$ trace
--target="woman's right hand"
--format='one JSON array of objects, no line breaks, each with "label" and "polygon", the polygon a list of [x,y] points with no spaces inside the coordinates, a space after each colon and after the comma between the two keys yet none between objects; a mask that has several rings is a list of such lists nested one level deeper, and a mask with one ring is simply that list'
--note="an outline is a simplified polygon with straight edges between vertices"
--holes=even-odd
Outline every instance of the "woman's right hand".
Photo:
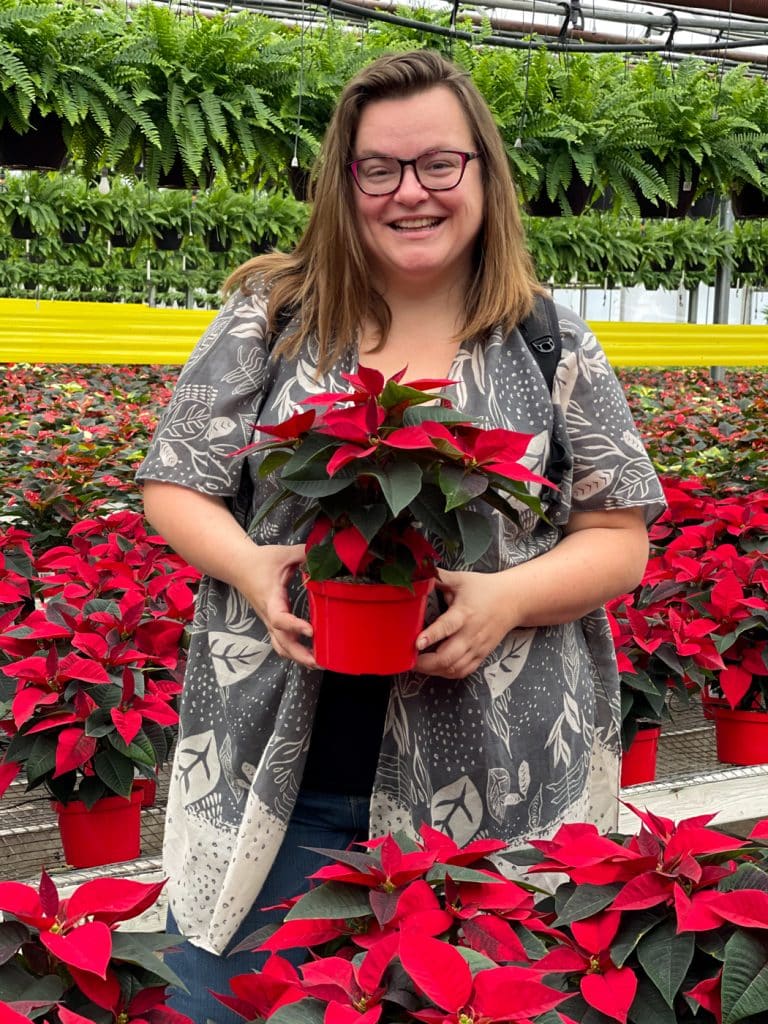
[{"label": "woman's right hand", "polygon": [[291,545],[255,545],[251,566],[247,578],[241,582],[238,587],[266,626],[273,646],[277,654],[285,658],[289,658],[310,669],[318,669],[310,647],[305,641],[312,638],[313,632],[310,623],[293,614],[288,599],[288,585],[292,576],[304,560],[305,554],[304,544]]}]

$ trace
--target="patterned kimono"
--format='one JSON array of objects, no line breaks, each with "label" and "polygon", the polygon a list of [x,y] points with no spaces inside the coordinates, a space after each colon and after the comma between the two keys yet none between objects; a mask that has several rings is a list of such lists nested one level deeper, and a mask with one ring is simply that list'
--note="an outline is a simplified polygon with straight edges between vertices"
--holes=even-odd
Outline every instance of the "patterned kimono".
[{"label": "patterned kimono", "polygon": [[[514,849],[530,838],[548,836],[565,820],[591,820],[603,828],[616,827],[619,753],[619,682],[612,642],[603,610],[563,625],[513,630],[469,678],[448,681],[410,672],[393,677],[370,810],[372,836],[399,830],[414,833],[423,821],[447,832],[460,844],[481,836],[503,837]],[[181,725],[169,796],[164,852],[171,908],[183,934],[211,952],[221,952],[256,899],[279,849],[301,780],[322,675],[276,655],[263,624],[236,589],[206,576],[199,590],[181,708]],[[497,329],[485,343],[464,342],[448,375],[459,383],[445,393],[481,426],[514,429],[535,435],[525,460],[531,469],[557,481],[559,490],[542,489],[548,524],[521,506],[518,525],[488,508],[494,540],[475,571],[496,572],[543,554],[557,543],[572,511],[641,507],[650,523],[664,507],[661,488],[635,428],[621,388],[592,332],[572,312],[558,307],[563,347],[552,396],[522,336]],[[214,321],[188,360],[137,477],[142,480],[166,481],[225,498],[243,524],[278,485],[257,475],[259,455],[231,456],[254,437],[254,424],[280,422],[309,394],[348,388],[340,373],[355,370],[358,356],[352,349],[327,375],[317,377],[318,348],[310,343],[296,361],[271,358],[263,293],[234,296]],[[285,503],[249,532],[255,543],[294,543],[304,539],[292,530],[305,498]],[[304,593],[297,578],[288,591],[297,614],[308,618]],[[448,569],[465,569],[459,558],[445,554],[442,563]]]}]

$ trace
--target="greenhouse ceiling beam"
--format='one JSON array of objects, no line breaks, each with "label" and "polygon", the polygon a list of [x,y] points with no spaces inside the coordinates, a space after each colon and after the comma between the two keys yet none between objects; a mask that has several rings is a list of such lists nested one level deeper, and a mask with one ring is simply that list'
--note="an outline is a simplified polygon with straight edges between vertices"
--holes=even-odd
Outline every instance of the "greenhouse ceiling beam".
[{"label": "greenhouse ceiling beam", "polygon": [[[727,30],[730,36],[741,32],[751,35],[768,32],[766,25],[751,21],[741,21],[726,17],[708,18],[669,10],[669,5],[664,5],[666,9],[664,15],[645,12],[630,13],[626,10],[590,6],[587,13],[582,6],[582,14],[595,21],[605,21],[642,26],[646,29],[654,29],[668,33],[673,29],[677,31],[699,32],[709,29],[718,34]],[[539,0],[534,3],[530,0],[490,0],[490,3],[478,3],[472,6],[498,8],[531,12],[533,17],[538,14],[548,14],[563,19],[566,4]],[[375,6],[394,8],[396,4],[376,3]],[[356,0],[359,4],[368,6],[368,0]],[[496,21],[491,14],[491,24]]]},{"label": "greenhouse ceiling beam", "polygon": [[[340,14],[366,17],[370,19],[417,30],[429,34],[516,49],[528,49],[531,45],[529,40],[491,34],[480,37],[475,33],[420,21],[368,7],[345,0],[315,0],[314,5]],[[674,44],[675,53],[686,54],[695,54],[704,50],[718,53],[745,46],[768,47],[768,31],[760,37],[718,40],[692,44]],[[579,51],[586,52],[662,53],[670,49],[669,41],[658,42],[605,44],[599,43],[580,43]],[[551,42],[543,40],[539,46],[555,52],[563,52],[573,48],[572,40],[559,38]]]},{"label": "greenhouse ceiling beam", "polygon": [[[768,0],[687,0],[683,7],[713,11],[722,11],[728,14],[736,14],[751,15],[757,18],[768,18]],[[661,0],[646,0],[650,6],[669,7]]]},{"label": "greenhouse ceiling beam", "polygon": [[[604,32],[575,28],[567,21],[559,28],[551,23],[521,22],[490,14],[489,19],[495,35],[482,37],[444,27],[404,18],[401,7],[392,0],[354,0],[345,4],[318,0],[300,3],[296,0],[268,3],[247,0],[239,5],[212,0],[202,5],[191,0],[189,4],[177,3],[177,9],[199,14],[238,10],[251,10],[282,21],[299,25],[312,24],[319,7],[323,12],[340,13],[352,26],[361,26],[369,20],[380,20],[445,36],[452,36],[483,44],[528,49],[532,44],[527,37],[532,34],[539,37],[540,45],[550,50],[565,52],[572,48],[573,39],[579,41],[579,50],[589,52],[662,53],[667,60],[680,60],[694,53],[706,60],[745,63],[768,67],[768,55],[738,48],[747,45],[768,46],[768,25],[764,38],[734,38],[739,31],[753,34],[763,28],[753,22],[736,22],[723,18],[702,19],[681,17],[668,10],[663,14],[635,14],[603,8],[590,8],[590,18],[644,27],[646,33],[637,40]],[[478,5],[562,17],[569,11],[569,4],[542,0],[533,7],[529,0],[496,0],[496,3],[472,5],[476,9],[465,14],[478,26],[485,20],[476,11]],[[677,30],[695,33],[707,29],[722,35],[727,25],[729,38],[725,40],[708,38],[700,43],[682,45],[674,43],[673,36]],[[648,34],[653,29],[667,33],[666,41],[648,42]],[[549,42],[546,37],[557,37],[557,41]],[[144,0],[126,0],[130,4]]]}]

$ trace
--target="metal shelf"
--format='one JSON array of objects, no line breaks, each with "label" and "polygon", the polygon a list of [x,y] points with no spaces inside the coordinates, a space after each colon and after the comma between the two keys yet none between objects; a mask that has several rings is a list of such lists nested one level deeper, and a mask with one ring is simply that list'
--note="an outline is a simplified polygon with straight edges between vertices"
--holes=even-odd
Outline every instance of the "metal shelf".
[{"label": "metal shelf", "polygon": [[[620,796],[634,805],[677,820],[706,813],[717,813],[714,825],[724,825],[768,816],[768,763],[746,767],[726,765],[717,760],[714,725],[703,716],[700,702],[692,702],[688,709],[673,710],[673,719],[663,727],[659,745],[656,781],[624,788]],[[621,832],[635,832],[638,818],[622,805],[619,826]]]}]

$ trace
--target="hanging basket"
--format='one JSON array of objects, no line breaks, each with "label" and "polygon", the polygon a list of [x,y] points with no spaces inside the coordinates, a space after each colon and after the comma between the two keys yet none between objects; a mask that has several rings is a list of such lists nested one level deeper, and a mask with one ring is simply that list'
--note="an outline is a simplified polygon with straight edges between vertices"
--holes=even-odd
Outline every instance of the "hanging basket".
[{"label": "hanging basket", "polygon": [[181,248],[183,237],[181,231],[173,228],[162,228],[158,230],[154,240],[156,249],[163,251],[175,251]]},{"label": "hanging basket", "polygon": [[736,220],[764,219],[768,218],[768,193],[764,192],[752,184],[744,184],[738,192],[734,191],[731,194],[731,202],[733,214]]},{"label": "hanging basket", "polygon": [[656,766],[659,740],[661,731],[661,726],[649,726],[644,728],[640,726],[634,739],[627,750],[622,754],[621,771],[621,787],[654,781],[656,776]]},{"label": "hanging basket", "polygon": [[63,134],[63,121],[58,115],[51,113],[43,116],[37,108],[33,108],[29,117],[29,130],[22,134],[15,132],[7,120],[0,130],[0,165],[9,168],[24,170],[40,170],[45,171],[61,169],[67,155],[67,148]]},{"label": "hanging basket", "polygon": [[65,862],[74,868],[86,868],[136,859],[140,856],[142,791],[134,788],[130,799],[115,795],[98,800],[90,809],[81,801],[76,800],[63,804],[55,801],[51,804],[57,814]]},{"label": "hanging basket", "polygon": [[310,618],[314,632],[314,657],[321,667],[344,674],[387,675],[407,671],[413,668],[417,659],[416,640],[423,626],[428,596],[434,586],[434,579],[415,581],[413,593],[402,586],[337,580],[315,581],[307,579],[305,583],[309,598]]},{"label": "hanging basket", "polygon": [[723,763],[745,766],[768,763],[768,710],[733,710],[729,707],[718,704],[711,707],[715,725],[716,748],[718,760]]},{"label": "hanging basket", "polygon": [[570,184],[565,190],[565,194],[570,210],[566,209],[559,196],[552,200],[549,196],[544,185],[538,195],[525,203],[526,210],[530,215],[550,218],[571,215],[580,215],[588,206],[595,192],[595,186],[585,184],[578,175],[574,174]]}]

